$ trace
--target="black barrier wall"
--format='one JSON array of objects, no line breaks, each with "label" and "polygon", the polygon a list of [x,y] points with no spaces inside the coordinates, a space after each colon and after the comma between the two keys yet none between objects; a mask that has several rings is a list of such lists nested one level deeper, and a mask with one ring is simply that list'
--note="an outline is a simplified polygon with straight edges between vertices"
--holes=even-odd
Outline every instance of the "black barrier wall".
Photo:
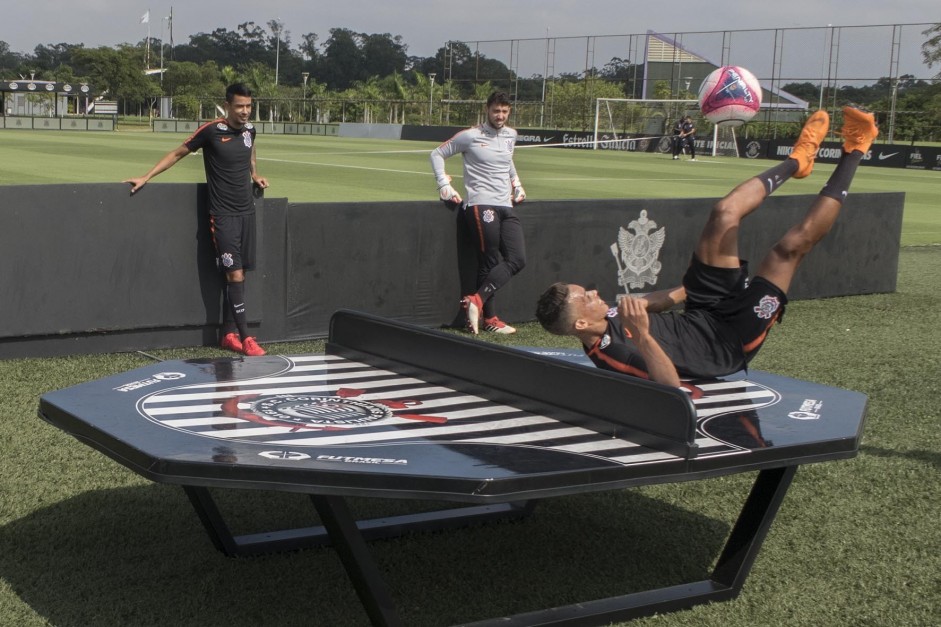
[{"label": "black barrier wall", "polygon": [[[0,358],[131,350],[216,343],[221,310],[221,277],[215,266],[204,201],[204,185],[155,183],[130,198],[126,184],[7,186],[0,216],[5,227],[0,233]],[[286,199],[259,199],[259,266],[248,274],[248,313],[260,342],[325,337],[331,313],[345,307],[431,327],[451,323],[459,312],[458,301],[473,282],[474,253],[464,241],[457,214],[438,202],[386,203],[289,203]],[[535,300],[547,285],[557,280],[579,282],[598,289],[609,301],[625,290],[632,267],[648,278],[631,292],[645,292],[678,284],[713,199],[660,200],[607,200],[529,201],[517,208],[525,230],[528,264],[497,296],[500,316],[511,322],[532,320]],[[832,233],[805,261],[791,289],[792,299],[895,291],[904,194],[851,194]],[[803,214],[813,196],[773,196],[743,225],[742,253],[755,267],[766,249]],[[661,228],[666,238],[649,260],[636,251],[649,251]]]}]

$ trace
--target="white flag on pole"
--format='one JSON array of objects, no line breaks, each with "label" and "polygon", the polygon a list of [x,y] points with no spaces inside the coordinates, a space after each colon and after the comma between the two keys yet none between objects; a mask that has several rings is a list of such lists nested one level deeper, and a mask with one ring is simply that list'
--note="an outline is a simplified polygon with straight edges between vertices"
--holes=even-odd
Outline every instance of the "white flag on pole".
[{"label": "white flag on pole", "polygon": [[150,17],[150,13],[149,9],[141,16],[140,21],[140,23],[145,24],[145,23],[149,23]]}]

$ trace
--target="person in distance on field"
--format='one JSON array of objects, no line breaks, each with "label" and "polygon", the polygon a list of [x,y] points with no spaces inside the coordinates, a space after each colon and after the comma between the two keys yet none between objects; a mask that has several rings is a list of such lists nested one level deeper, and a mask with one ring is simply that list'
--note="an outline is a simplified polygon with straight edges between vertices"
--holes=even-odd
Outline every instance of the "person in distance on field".
[{"label": "person in distance on field", "polygon": [[678,159],[680,154],[682,154],[684,145],[688,147],[691,161],[696,161],[695,150],[695,133],[696,129],[691,117],[687,115],[681,119],[680,130],[678,143],[679,145],[674,154],[674,159]]},{"label": "person in distance on field", "polygon": [[[709,378],[723,376],[744,369],[763,343],[771,327],[782,318],[789,287],[800,262],[830,230],[838,216],[859,163],[878,134],[872,114],[844,106],[843,153],[835,169],[801,221],[787,232],[764,257],[755,276],[749,282],[747,263],[739,258],[737,238],[740,222],[788,179],[809,176],[819,147],[828,130],[829,118],[825,111],[817,111],[806,122],[789,158],[758,176],[746,180],[715,204],[698,242],[681,286],[653,293],[641,298],[624,296],[615,307],[609,307],[596,292],[575,284],[557,283],[549,287],[538,300],[536,316],[544,328],[552,333],[579,337],[589,358],[599,367],[679,387],[681,378]],[[685,311],[668,311],[672,306],[685,301]]]},{"label": "person in distance on field", "polygon": [[180,146],[163,157],[143,176],[125,180],[131,187],[131,194],[138,192],[151,178],[167,170],[192,152],[202,149],[208,189],[210,219],[219,267],[225,274],[225,287],[223,298],[222,348],[252,356],[260,356],[266,353],[248,332],[244,292],[245,271],[254,265],[255,249],[255,213],[253,185],[263,189],[268,187],[268,180],[257,174],[255,144],[256,130],[249,121],[253,103],[251,90],[241,83],[228,86],[225,97],[225,116],[202,125]]},{"label": "person in distance on field", "polygon": [[673,136],[672,137],[672,154],[674,160],[679,160],[679,156],[682,151],[682,140],[681,136],[683,131],[684,116],[677,119],[677,120],[672,129]]},{"label": "person in distance on field", "polygon": [[[450,204],[458,204],[475,246],[478,261],[477,292],[463,296],[461,302],[466,314],[467,328],[477,335],[482,320],[484,330],[501,334],[515,333],[516,329],[501,320],[495,313],[494,294],[525,266],[525,247],[522,226],[512,207],[524,201],[526,197],[513,161],[517,132],[505,125],[512,109],[509,96],[502,92],[493,92],[486,102],[487,120],[478,126],[463,130],[431,152],[430,159],[437,184],[440,200]],[[464,200],[451,184],[451,178],[445,173],[445,160],[459,153],[463,155],[463,177],[467,196]]]}]

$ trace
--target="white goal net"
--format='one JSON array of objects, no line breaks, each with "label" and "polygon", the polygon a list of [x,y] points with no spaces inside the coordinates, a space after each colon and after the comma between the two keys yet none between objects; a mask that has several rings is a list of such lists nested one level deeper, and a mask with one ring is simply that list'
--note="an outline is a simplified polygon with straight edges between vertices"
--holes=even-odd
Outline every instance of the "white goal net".
[{"label": "white goal net", "polygon": [[735,126],[713,125],[701,117],[697,100],[655,100],[604,98],[596,98],[592,149],[628,149],[621,145],[629,141],[656,142],[655,152],[666,154],[672,153],[673,127],[678,118],[689,115],[698,126],[696,146],[697,154],[716,156],[739,157]]},{"label": "white goal net", "polygon": [[699,113],[698,101],[694,100],[659,100],[604,98],[596,98],[593,143],[593,149],[611,147],[611,143],[623,142],[627,139],[657,141],[657,152],[669,153],[672,149],[672,128],[678,118],[687,115],[695,118]]}]

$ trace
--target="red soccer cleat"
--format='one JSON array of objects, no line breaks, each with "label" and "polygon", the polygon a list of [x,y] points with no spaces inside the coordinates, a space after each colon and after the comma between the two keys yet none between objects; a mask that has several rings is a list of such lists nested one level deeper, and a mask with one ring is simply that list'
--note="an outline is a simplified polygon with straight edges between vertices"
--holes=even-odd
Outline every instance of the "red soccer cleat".
[{"label": "red soccer cleat", "polygon": [[243,347],[243,353],[247,356],[264,356],[267,352],[259,346],[254,337],[246,337],[242,343]]},{"label": "red soccer cleat", "polygon": [[233,332],[225,335],[223,337],[220,344],[221,348],[239,353],[243,353],[243,344],[238,334]]},{"label": "red soccer cleat", "polygon": [[475,335],[479,333],[479,323],[483,308],[483,304],[480,296],[476,294],[472,294],[464,297],[461,302],[467,317],[467,321],[471,331]]},{"label": "red soccer cleat", "polygon": [[502,321],[496,316],[484,319],[484,330],[488,332],[499,334],[511,334],[516,333],[516,329]]}]

